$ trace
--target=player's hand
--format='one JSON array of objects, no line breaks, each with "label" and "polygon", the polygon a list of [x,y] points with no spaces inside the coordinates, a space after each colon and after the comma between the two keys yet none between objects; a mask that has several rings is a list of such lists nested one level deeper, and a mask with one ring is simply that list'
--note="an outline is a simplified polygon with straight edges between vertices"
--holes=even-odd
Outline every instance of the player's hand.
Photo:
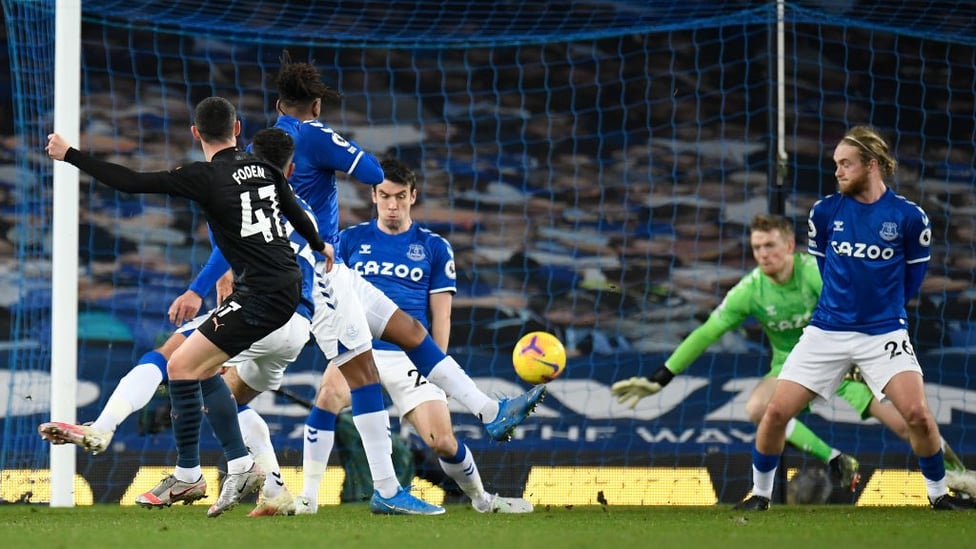
[{"label": "player's hand", "polygon": [[201,296],[192,290],[188,290],[173,301],[168,312],[169,319],[174,325],[179,326],[197,315],[202,306],[203,300]]},{"label": "player's hand", "polygon": [[645,377],[632,377],[628,379],[615,382],[611,387],[611,393],[617,397],[618,403],[626,405],[631,409],[635,408],[639,401],[648,396],[658,393],[663,387],[661,384],[650,380]]},{"label": "player's hand", "polygon": [[233,270],[228,270],[216,283],[216,288],[217,306],[221,305],[225,300],[228,297],[234,292],[233,275]]},{"label": "player's hand", "polygon": [[632,410],[642,398],[658,393],[664,387],[674,378],[675,374],[668,369],[666,365],[661,367],[649,377],[632,377],[626,380],[618,381],[611,386],[611,393],[617,397],[618,403],[627,405]]},{"label": "player's hand", "polygon": [[325,273],[329,273],[332,269],[334,264],[335,257],[335,253],[334,248],[331,243],[324,243],[324,247],[320,252],[324,256],[325,266]]},{"label": "player's hand", "polygon": [[48,134],[48,143],[45,149],[51,159],[56,160],[63,161],[67,151],[70,147],[70,145],[60,134],[54,133]]}]

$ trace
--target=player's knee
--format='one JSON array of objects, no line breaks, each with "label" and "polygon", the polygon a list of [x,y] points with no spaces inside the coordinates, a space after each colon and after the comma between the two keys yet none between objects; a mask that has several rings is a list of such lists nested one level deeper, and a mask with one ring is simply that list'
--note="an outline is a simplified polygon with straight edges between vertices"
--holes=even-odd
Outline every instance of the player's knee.
[{"label": "player's knee", "polygon": [[185,362],[181,360],[177,353],[177,356],[173,356],[167,361],[166,366],[167,377],[172,380],[188,379],[192,374],[191,370]]},{"label": "player's knee", "polygon": [[329,385],[322,385],[316,395],[315,406],[321,409],[337,414],[343,409],[350,405],[351,399],[348,388]]},{"label": "player's knee", "polygon": [[766,406],[764,412],[761,416],[761,420],[770,426],[785,427],[791,418],[792,420],[792,414],[780,403],[774,400],[769,402]]},{"label": "player's knee", "polygon": [[383,340],[397,345],[406,350],[411,350],[419,346],[427,336],[428,333],[421,323],[411,316],[398,309],[390,319],[383,333]]},{"label": "player's knee", "polygon": [[453,433],[443,433],[431,432],[424,438],[428,445],[439,457],[446,458],[454,457],[457,453],[459,448],[457,440]]},{"label": "player's knee", "polygon": [[930,429],[935,422],[924,402],[918,402],[904,408],[904,417],[909,429],[917,431]]}]

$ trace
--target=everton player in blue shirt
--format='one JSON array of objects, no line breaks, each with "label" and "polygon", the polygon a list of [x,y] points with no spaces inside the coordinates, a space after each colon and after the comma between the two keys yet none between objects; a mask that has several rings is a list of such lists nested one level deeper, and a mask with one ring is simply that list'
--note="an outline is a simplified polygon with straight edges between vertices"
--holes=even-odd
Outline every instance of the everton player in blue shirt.
[{"label": "everton player in blue shirt", "polygon": [[[353,287],[363,289],[360,298],[368,313],[371,325],[386,325],[391,306],[396,306],[428,328],[432,339],[442,351],[448,349],[452,301],[456,286],[453,250],[447,240],[412,221],[411,209],[417,197],[417,176],[409,167],[394,158],[382,161],[384,180],[373,188],[372,195],[379,218],[343,230],[336,251],[365,280],[356,282]],[[427,445],[437,453],[441,467],[471,499],[473,508],[482,513],[527,513],[533,510],[532,504],[521,498],[509,498],[486,492],[473,456],[467,446],[455,436],[444,390],[420,375],[408,356],[398,346],[376,339],[373,354],[381,382],[403,419],[411,423]],[[326,428],[304,437],[303,469],[304,491],[295,501],[296,514],[317,513],[319,487],[331,452],[334,435]],[[320,413],[337,414],[350,403],[350,390],[335,367],[329,365],[315,404]]]},{"label": "everton player in blue shirt", "polygon": [[851,128],[836,147],[833,156],[839,191],[815,203],[809,215],[809,252],[817,258],[823,280],[822,292],[810,323],[785,362],[774,393],[759,424],[753,456],[753,495],[735,507],[744,510],[768,510],[775,473],[785,442],[785,424],[816,398],[827,400],[834,393],[853,363],[859,367],[864,379],[879,400],[888,398],[908,424],[911,448],[917,454],[932,508],[939,510],[973,509],[971,501],[956,498],[947,492],[939,429],[925,399],[921,370],[908,335],[905,305],[919,290],[930,255],[931,227],[923,209],[888,189],[883,178],[893,176],[896,164],[887,143],[872,127],[860,126]]},{"label": "everton player in blue shirt", "polygon": [[[292,62],[286,53],[277,80],[279,98],[276,105],[279,116],[275,125],[290,134],[296,142],[295,169],[290,181],[296,193],[308,203],[316,214],[319,232],[325,242],[336,244],[339,232],[336,172],[348,173],[361,182],[373,185],[383,182],[383,172],[376,158],[340,135],[320,120],[324,101],[337,101],[341,96],[323,83],[317,70],[309,63]],[[525,420],[544,395],[544,386],[540,385],[517,397],[495,400],[481,391],[455,360],[441,350],[420,323],[401,311],[394,313],[391,308],[381,334],[372,334],[403,349],[420,372],[482,420],[490,436],[497,441],[508,440],[518,424]],[[327,358],[335,357],[336,341],[353,352],[339,354],[348,358],[349,365],[342,365],[343,373],[360,368],[359,361],[373,361],[363,351],[369,343],[370,330],[362,330],[363,310],[376,314],[376,309],[362,306],[362,293],[354,289],[357,282],[353,272],[343,264],[341,256],[336,258],[337,267],[325,276],[337,315],[343,322],[358,325],[356,330],[337,330],[313,319],[313,333]],[[308,426],[315,430],[326,430],[334,424],[334,417],[319,415],[314,408]],[[366,340],[347,341],[350,333],[355,333]]]}]

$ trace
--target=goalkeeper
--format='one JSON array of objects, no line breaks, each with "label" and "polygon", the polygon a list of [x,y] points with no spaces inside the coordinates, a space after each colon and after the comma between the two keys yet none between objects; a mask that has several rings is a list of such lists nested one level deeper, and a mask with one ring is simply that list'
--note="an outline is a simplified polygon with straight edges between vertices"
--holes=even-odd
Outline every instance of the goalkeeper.
[{"label": "goalkeeper", "polygon": [[[758,215],[750,223],[750,244],[757,267],[740,280],[728,293],[704,324],[691,333],[656,372],[649,377],[633,377],[613,383],[611,390],[620,403],[635,407],[640,400],[661,390],[677,375],[685,371],[705,350],[725,333],[737,327],[748,317],[756,317],[772,347],[771,369],[752,391],[746,404],[747,415],[754,424],[758,424],[776,385],[776,380],[788,354],[796,344],[804,327],[808,324],[821,291],[822,282],[815,258],[806,254],[795,253],[795,237],[792,223],[780,216]],[[853,492],[860,479],[857,459],[833,448],[795,417],[787,424],[787,441],[795,447],[816,457],[828,465],[834,478]],[[901,438],[908,441],[908,426],[892,405],[879,403],[867,385],[854,379],[846,379],[835,393],[848,402],[864,419],[875,417]],[[967,471],[960,459],[943,440],[947,486],[956,491],[976,496],[976,473]]]}]

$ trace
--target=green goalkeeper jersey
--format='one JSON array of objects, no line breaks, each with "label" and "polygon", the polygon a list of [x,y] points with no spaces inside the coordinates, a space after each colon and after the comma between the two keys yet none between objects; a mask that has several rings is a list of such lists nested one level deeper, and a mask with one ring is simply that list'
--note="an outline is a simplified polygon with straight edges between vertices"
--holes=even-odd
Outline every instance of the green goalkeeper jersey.
[{"label": "green goalkeeper jersey", "polygon": [[666,366],[672,373],[679,374],[685,370],[712,344],[728,331],[736,328],[748,317],[753,316],[760,322],[772,348],[771,370],[769,375],[778,375],[787,355],[796,344],[804,328],[809,322],[821,290],[822,282],[815,258],[808,254],[795,253],[793,275],[785,284],[777,284],[762,273],[761,269],[757,267],[740,280],[727,294],[722,302],[710,315],[707,321],[688,336],[666,361]]}]

